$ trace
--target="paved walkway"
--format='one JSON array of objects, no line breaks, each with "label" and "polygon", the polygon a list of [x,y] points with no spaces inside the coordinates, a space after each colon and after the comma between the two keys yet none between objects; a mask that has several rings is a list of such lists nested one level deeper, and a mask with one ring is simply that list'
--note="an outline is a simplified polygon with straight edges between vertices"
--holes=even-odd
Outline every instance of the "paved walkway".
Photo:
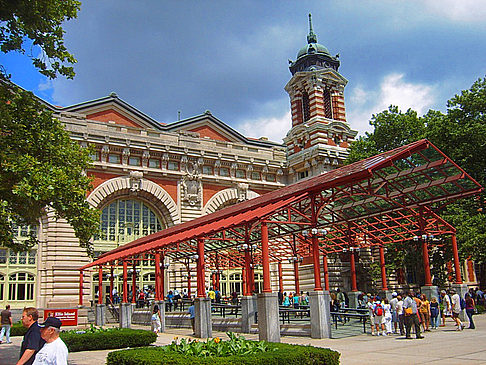
[{"label": "paved walkway", "polygon": [[[282,342],[289,343],[311,345],[321,347],[327,347],[341,352],[341,364],[383,364],[387,363],[414,364],[486,364],[486,314],[475,317],[476,330],[456,331],[451,319],[449,318],[446,326],[432,332],[426,332],[424,340],[407,340],[400,336],[375,337],[367,334],[337,339],[328,339],[318,340],[301,337],[282,337]],[[73,353],[69,355],[69,365],[90,365],[105,364],[106,356],[109,351],[97,351]],[[0,344],[0,365],[15,364],[19,353],[21,337],[13,337],[13,344]],[[168,344],[173,340],[174,336],[190,338],[188,334],[191,330],[183,329],[170,329],[168,333],[160,334],[156,343],[160,345]],[[214,337],[226,337],[225,333],[215,332]],[[258,339],[256,335],[244,335],[249,339]]]}]

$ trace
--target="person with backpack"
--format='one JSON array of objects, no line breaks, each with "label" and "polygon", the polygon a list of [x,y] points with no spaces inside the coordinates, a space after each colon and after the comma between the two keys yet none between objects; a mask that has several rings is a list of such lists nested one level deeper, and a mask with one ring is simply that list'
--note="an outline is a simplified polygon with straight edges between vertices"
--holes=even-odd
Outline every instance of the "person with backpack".
[{"label": "person with backpack", "polygon": [[377,296],[374,304],[373,305],[373,311],[375,327],[376,332],[379,337],[380,334],[380,326],[381,328],[381,335],[386,336],[385,325],[384,307],[379,296]]},{"label": "person with backpack", "polygon": [[404,317],[405,321],[406,337],[407,339],[411,339],[411,328],[413,324],[415,328],[416,339],[422,339],[424,338],[421,334],[420,324],[418,316],[418,308],[417,303],[414,299],[414,293],[411,291],[407,293],[407,297],[404,299],[403,304]]},{"label": "person with backpack", "polygon": [[464,329],[464,325],[461,321],[459,317],[460,314],[463,309],[462,310],[463,305],[465,309],[465,303],[463,304],[461,303],[463,299],[460,297],[458,293],[456,293],[455,289],[451,289],[450,291],[452,295],[451,299],[452,307],[452,317],[455,322],[456,322],[457,329],[458,331],[462,331]]}]

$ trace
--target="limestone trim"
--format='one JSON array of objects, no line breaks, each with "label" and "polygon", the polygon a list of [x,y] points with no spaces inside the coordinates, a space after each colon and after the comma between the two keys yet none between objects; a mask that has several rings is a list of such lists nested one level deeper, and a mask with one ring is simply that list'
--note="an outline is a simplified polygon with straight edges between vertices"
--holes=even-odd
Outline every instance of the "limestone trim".
[{"label": "limestone trim", "polygon": [[108,201],[118,197],[138,197],[146,200],[151,203],[158,211],[161,215],[162,219],[167,226],[171,226],[180,223],[180,216],[178,207],[167,191],[165,191],[162,187],[151,181],[131,173],[130,176],[119,177],[110,179],[102,183],[91,192],[87,199],[88,203],[95,208],[101,209]]},{"label": "limestone trim", "polygon": [[[227,202],[233,200],[239,202],[241,199],[241,189],[236,188],[228,188],[221,191],[217,193],[208,200],[202,211],[202,215],[210,214],[216,211]],[[246,190],[246,198],[241,200],[250,200],[259,196],[259,194],[251,190]]]}]

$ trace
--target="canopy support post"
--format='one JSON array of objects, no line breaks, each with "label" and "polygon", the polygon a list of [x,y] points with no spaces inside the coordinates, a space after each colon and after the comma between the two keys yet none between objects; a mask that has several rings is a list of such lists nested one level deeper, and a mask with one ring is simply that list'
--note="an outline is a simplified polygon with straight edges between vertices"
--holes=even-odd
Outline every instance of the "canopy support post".
[{"label": "canopy support post", "polygon": [[327,254],[324,254],[323,257],[323,261],[324,277],[325,287],[325,291],[329,291],[329,274],[328,267]]},{"label": "canopy support post", "polygon": [[380,245],[379,248],[380,265],[381,269],[381,273],[382,289],[384,292],[388,291],[386,274],[385,259],[384,249],[383,245]]},{"label": "canopy support post", "polygon": [[79,306],[83,306],[83,283],[84,277],[83,270],[80,270],[79,288]]},{"label": "canopy support post", "polygon": [[197,243],[197,297],[195,301],[195,308],[194,331],[196,337],[201,338],[207,338],[212,337],[211,303],[209,298],[206,298],[205,287],[205,262],[204,239],[198,238]]},{"label": "canopy support post", "polygon": [[160,281],[161,277],[160,273],[161,269],[160,264],[160,253],[156,251],[154,260],[155,262],[155,301],[159,301],[161,297],[160,286]]}]

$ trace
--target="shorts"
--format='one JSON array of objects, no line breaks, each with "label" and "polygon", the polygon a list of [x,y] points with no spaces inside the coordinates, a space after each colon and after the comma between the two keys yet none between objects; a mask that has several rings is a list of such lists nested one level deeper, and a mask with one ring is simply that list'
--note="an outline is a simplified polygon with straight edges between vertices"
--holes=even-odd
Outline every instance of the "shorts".
[{"label": "shorts", "polygon": [[374,323],[377,324],[383,324],[385,323],[385,319],[384,316],[379,316],[375,315],[374,318]]},{"label": "shorts", "polygon": [[454,318],[459,318],[459,314],[461,313],[452,312],[452,318],[453,318],[456,319]]},{"label": "shorts", "polygon": [[398,316],[396,311],[392,312],[392,322],[398,322]]}]

